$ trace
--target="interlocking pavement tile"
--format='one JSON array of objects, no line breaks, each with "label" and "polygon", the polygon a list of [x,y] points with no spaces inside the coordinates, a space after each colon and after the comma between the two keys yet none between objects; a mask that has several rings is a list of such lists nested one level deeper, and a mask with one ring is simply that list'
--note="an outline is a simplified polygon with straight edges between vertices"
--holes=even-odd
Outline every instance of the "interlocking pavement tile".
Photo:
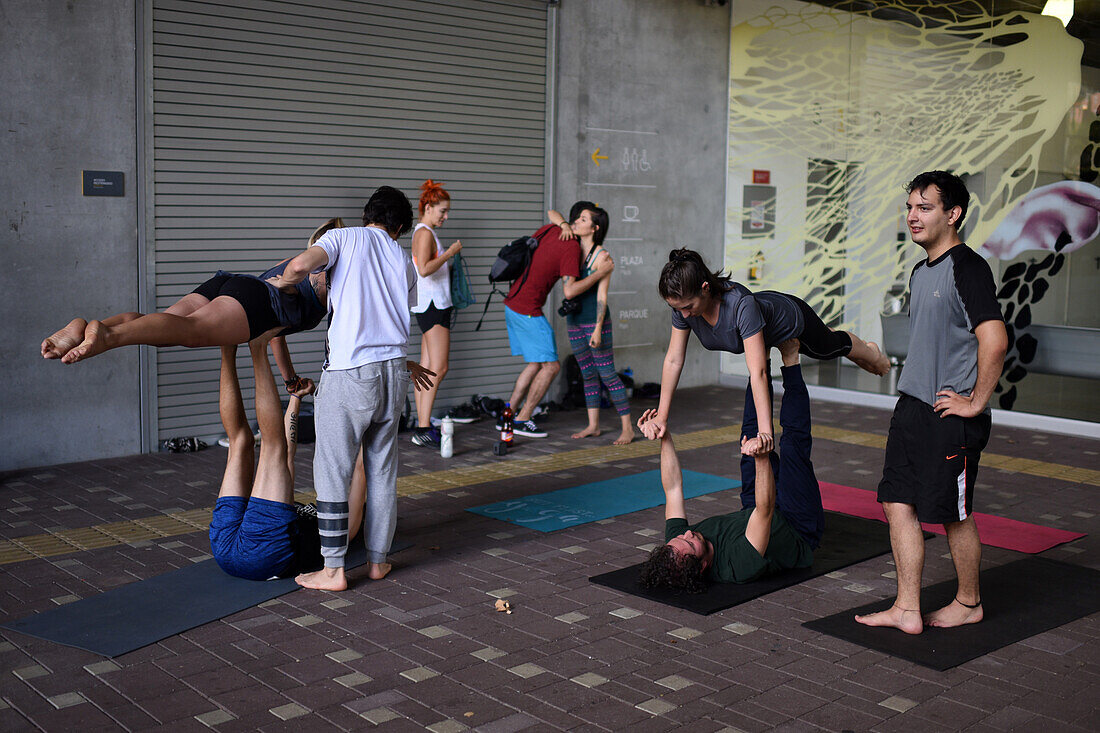
[{"label": "interlocking pavement tile", "polygon": [[491,647],[487,647],[470,653],[470,655],[475,657],[483,661],[488,661],[502,657],[508,654],[502,650]]},{"label": "interlocking pavement tile", "polygon": [[488,590],[487,595],[499,599],[505,599],[516,595],[518,592],[511,588],[507,587],[489,591]]},{"label": "interlocking pavement tile", "polygon": [[86,698],[78,692],[68,692],[52,696],[47,698],[48,702],[56,708],[61,709],[87,702]]},{"label": "interlocking pavement tile", "polygon": [[324,656],[336,662],[344,663],[361,658],[364,655],[352,649],[345,649],[329,653]]},{"label": "interlocking pavement tile", "polygon": [[758,630],[758,627],[741,622],[735,622],[721,627],[725,630],[738,635],[745,635]]},{"label": "interlocking pavement tile", "polygon": [[445,719],[445,720],[426,726],[426,730],[436,733],[460,733],[460,731],[469,730],[468,726],[451,719]]},{"label": "interlocking pavement tile", "polygon": [[454,632],[444,626],[436,625],[417,630],[419,631],[417,632],[431,639],[437,639],[451,634]]},{"label": "interlocking pavement tile", "polygon": [[609,681],[608,678],[602,676],[594,673],[589,672],[571,678],[571,681],[588,688],[593,688],[601,685]]},{"label": "interlocking pavement tile", "polygon": [[25,681],[51,674],[50,672],[40,665],[32,665],[21,668],[14,669],[13,674],[21,680]]},{"label": "interlocking pavement tile", "polygon": [[359,672],[355,672],[333,678],[333,681],[348,688],[352,688],[373,681],[373,678],[365,674]]},{"label": "interlocking pavement tile", "polygon": [[84,668],[87,672],[93,675],[100,675],[119,670],[122,668],[116,663],[109,660],[85,665]]},{"label": "interlocking pavement tile", "polygon": [[270,709],[269,712],[273,715],[284,721],[289,720],[309,714],[311,711],[304,707],[296,703],[290,703]]},{"label": "interlocking pavement tile", "polygon": [[677,675],[670,675],[654,681],[659,685],[675,691],[683,689],[690,686],[695,683],[684,677]]},{"label": "interlocking pavement tile", "polygon": [[489,555],[495,557],[504,556],[502,555],[510,554],[510,550],[503,548],[490,548],[482,551],[484,554]]},{"label": "interlocking pavement tile", "polygon": [[363,719],[377,726],[390,721],[404,717],[387,707],[383,706],[364,711],[359,714]]},{"label": "interlocking pavement tile", "polygon": [[547,670],[533,663],[525,663],[509,668],[508,671],[517,676],[526,679],[545,673]]},{"label": "interlocking pavement tile", "polygon": [[627,607],[622,607],[609,612],[610,615],[626,620],[635,618],[644,615],[643,612]]},{"label": "interlocking pavement tile", "polygon": [[194,719],[208,727],[214,727],[218,725],[235,719],[237,717],[226,711],[221,709],[217,709],[209,712],[194,716]]},{"label": "interlocking pavement tile", "polygon": [[677,709],[678,706],[662,699],[658,698],[652,698],[636,705],[635,707],[653,715],[662,715]]},{"label": "interlocking pavement tile", "polygon": [[400,672],[401,676],[414,682],[420,682],[438,676],[439,673],[427,667],[422,666],[410,669]]},{"label": "interlocking pavement tile", "polygon": [[671,636],[684,640],[688,640],[700,636],[703,632],[693,628],[687,627],[682,627],[666,632]]},{"label": "interlocking pavement tile", "polygon": [[321,602],[321,605],[331,610],[335,610],[353,605],[353,603],[343,598],[338,598]]},{"label": "interlocking pavement tile", "polygon": [[897,711],[903,714],[919,704],[915,701],[895,695],[881,701],[878,705]]},{"label": "interlocking pavement tile", "polygon": [[570,624],[574,624],[589,618],[588,616],[578,612],[570,612],[553,618],[558,621]]}]

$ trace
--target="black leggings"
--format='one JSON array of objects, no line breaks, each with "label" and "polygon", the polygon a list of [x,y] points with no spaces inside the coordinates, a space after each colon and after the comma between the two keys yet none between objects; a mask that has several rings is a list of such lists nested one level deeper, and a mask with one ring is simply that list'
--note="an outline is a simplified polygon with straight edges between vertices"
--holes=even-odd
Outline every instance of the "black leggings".
[{"label": "black leggings", "polygon": [[810,306],[798,297],[791,295],[786,295],[797,304],[803,315],[804,325],[802,332],[798,337],[800,342],[800,353],[819,360],[829,360],[848,355],[852,348],[851,336],[845,331],[834,331],[827,326]]}]

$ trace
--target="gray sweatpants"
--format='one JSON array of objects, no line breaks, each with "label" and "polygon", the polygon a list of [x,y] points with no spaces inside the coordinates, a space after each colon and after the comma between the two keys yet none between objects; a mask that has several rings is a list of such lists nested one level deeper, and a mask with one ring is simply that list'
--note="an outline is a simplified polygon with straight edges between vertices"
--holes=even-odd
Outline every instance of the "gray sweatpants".
[{"label": "gray sweatpants", "polygon": [[322,551],[325,567],[343,567],[348,541],[348,489],[359,447],[363,445],[367,485],[363,529],[369,562],[384,563],[391,543],[396,522],[397,432],[409,380],[403,357],[346,370],[326,370],[322,375],[315,398],[315,420],[316,438],[314,473]]}]

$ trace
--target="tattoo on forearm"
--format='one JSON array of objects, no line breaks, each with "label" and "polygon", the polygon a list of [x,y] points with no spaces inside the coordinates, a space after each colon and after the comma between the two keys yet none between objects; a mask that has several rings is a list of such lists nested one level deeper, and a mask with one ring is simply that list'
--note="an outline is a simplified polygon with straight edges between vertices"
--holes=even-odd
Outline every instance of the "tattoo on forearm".
[{"label": "tattoo on forearm", "polygon": [[293,414],[290,416],[289,429],[289,442],[292,444],[297,444],[298,440],[298,415]]}]

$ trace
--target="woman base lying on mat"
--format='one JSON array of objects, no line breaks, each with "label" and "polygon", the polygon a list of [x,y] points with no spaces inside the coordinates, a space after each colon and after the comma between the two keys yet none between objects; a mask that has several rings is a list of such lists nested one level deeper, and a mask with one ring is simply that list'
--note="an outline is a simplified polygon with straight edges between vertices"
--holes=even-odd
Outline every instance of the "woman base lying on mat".
[{"label": "woman base lying on mat", "polygon": [[[689,526],[684,505],[682,472],[670,432],[665,428],[659,436],[655,409],[647,410],[637,422],[646,438],[661,440],[661,477],[665,493],[666,543],[653,551],[641,570],[640,583],[647,588],[666,588],[694,593],[705,591],[707,581],[745,583],[785,569],[811,566],[814,549],[819,545],[825,523],[820,492],[810,456],[812,445],[808,394],[799,363],[799,341],[793,339],[780,343],[784,392],[779,423],[783,428],[778,459],[759,438],[742,436],[741,453],[754,459],[742,465],[742,511],[707,518]],[[745,411],[745,420],[754,421],[755,411],[750,404]]]},{"label": "woman base lying on mat", "polygon": [[[225,472],[209,530],[212,551],[219,566],[230,575],[253,580],[293,576],[301,572],[318,568],[322,563],[316,513],[313,508],[294,504],[294,460],[297,444],[297,422],[301,398],[314,390],[312,381],[306,380],[291,393],[289,406],[284,416],[267,354],[267,341],[258,339],[249,343],[255,374],[256,415],[261,435],[259,463],[254,462],[255,440],[247,421],[236,369],[236,346],[223,346],[220,379],[219,411],[230,444]],[[354,535],[362,524],[366,483],[361,454],[352,477],[349,500],[349,535]]]}]

